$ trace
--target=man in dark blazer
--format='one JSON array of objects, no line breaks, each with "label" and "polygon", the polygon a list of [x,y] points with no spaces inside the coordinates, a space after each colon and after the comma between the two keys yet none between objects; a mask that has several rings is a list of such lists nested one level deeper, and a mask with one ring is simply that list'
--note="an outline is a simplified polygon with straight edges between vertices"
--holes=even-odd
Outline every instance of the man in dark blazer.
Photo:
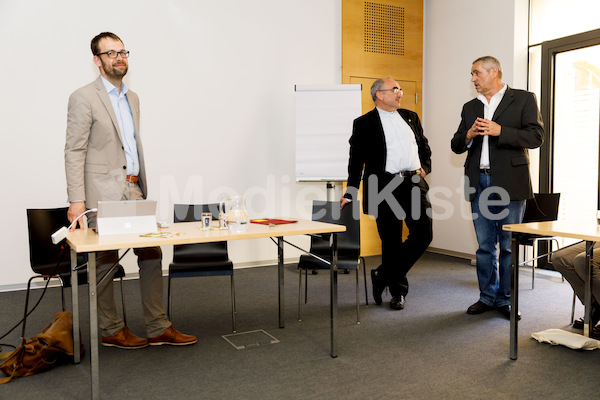
[{"label": "man in dark blazer", "polygon": [[[374,299],[378,305],[382,303],[382,293],[387,286],[391,294],[390,309],[402,310],[409,287],[406,274],[427,248],[432,239],[431,205],[427,197],[428,185],[424,178],[431,170],[431,151],[421,125],[418,115],[412,111],[400,108],[402,89],[390,76],[373,82],[371,93],[376,108],[355,120],[350,145],[348,189],[341,201],[342,208],[357,195],[361,177],[363,181],[363,209],[365,213],[375,216],[378,230],[382,243],[382,264],[371,272]],[[402,243],[403,220],[407,225],[409,232],[408,238]]]},{"label": "man in dark blazer", "polygon": [[[544,135],[543,124],[534,93],[513,89],[502,83],[502,66],[495,57],[485,56],[474,61],[471,69],[472,81],[479,96],[463,106],[460,125],[451,142],[451,149],[458,154],[468,152],[464,166],[466,199],[471,202],[473,220],[479,248],[476,253],[476,266],[480,292],[480,299],[468,308],[467,313],[478,314],[497,308],[506,318],[510,318],[510,285],[511,233],[501,229],[503,224],[521,223],[523,217],[525,201],[533,196],[530,177],[528,150],[539,147],[543,143]],[[501,250],[498,256],[497,244]]]}]

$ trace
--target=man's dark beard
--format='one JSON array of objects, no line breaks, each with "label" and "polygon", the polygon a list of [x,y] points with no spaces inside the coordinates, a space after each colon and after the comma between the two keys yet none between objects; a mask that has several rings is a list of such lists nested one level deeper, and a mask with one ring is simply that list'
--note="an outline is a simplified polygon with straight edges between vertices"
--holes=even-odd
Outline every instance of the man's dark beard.
[{"label": "man's dark beard", "polygon": [[[112,65],[106,65],[103,61],[103,68],[106,74],[109,78],[118,79],[119,79],[123,78],[126,74],[128,70],[128,66],[125,66],[125,68],[122,73],[120,71],[113,68]],[[108,68],[106,67],[110,67],[110,69]]]},{"label": "man's dark beard", "polygon": [[121,74],[121,71],[113,69],[109,71],[105,71],[107,75],[108,76],[112,78],[120,79],[125,76],[128,70],[127,66],[125,69]]}]

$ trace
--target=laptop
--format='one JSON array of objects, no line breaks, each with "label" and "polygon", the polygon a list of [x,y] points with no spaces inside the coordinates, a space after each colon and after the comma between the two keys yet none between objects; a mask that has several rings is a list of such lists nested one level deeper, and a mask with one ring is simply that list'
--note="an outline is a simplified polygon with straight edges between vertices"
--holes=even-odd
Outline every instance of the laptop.
[{"label": "laptop", "polygon": [[156,209],[157,202],[154,200],[128,200],[124,201],[99,201],[97,208],[97,231],[99,235],[131,234],[142,233],[149,233],[157,231]]}]

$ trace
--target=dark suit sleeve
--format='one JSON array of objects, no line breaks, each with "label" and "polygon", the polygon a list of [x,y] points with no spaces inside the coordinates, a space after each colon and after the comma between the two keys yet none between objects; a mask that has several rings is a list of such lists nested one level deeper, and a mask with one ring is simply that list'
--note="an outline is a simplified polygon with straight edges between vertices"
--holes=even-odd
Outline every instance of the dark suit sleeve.
[{"label": "dark suit sleeve", "polygon": [[466,143],[466,137],[467,133],[471,126],[467,126],[465,115],[465,109],[464,105],[461,114],[461,120],[458,128],[453,137],[451,141],[451,148],[453,152],[457,154],[461,154],[468,150],[468,143]]},{"label": "dark suit sleeve", "polygon": [[498,146],[503,147],[528,148],[532,149],[537,148],[543,143],[544,137],[544,132],[542,119],[537,104],[535,94],[528,92],[522,92],[525,97],[524,101],[524,105],[521,112],[521,124],[518,128],[501,125],[501,133],[499,137]]},{"label": "dark suit sleeve", "polygon": [[[353,122],[353,128],[351,137],[349,140],[350,145],[348,169],[348,177],[347,186],[349,190],[344,196],[348,198],[353,198],[352,194],[358,190],[362,176],[364,164],[365,164],[365,153],[366,147],[365,138],[366,134],[364,130],[364,123],[361,125],[361,119],[358,119]],[[354,188],[351,191],[350,188]]]},{"label": "dark suit sleeve", "polygon": [[430,174],[432,169],[431,164],[431,155],[432,153],[428,141],[423,132],[423,129],[418,115],[414,112],[413,119],[413,129],[416,133],[418,148],[419,156],[421,164],[421,167],[425,170],[426,174]]}]

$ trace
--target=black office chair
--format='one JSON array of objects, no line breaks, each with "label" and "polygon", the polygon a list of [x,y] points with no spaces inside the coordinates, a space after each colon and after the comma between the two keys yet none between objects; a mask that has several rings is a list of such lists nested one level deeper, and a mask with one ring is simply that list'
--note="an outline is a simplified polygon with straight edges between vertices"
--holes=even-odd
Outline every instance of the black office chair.
[{"label": "black office chair", "polygon": [[[64,242],[56,244],[52,243],[51,235],[62,227],[70,226],[67,217],[67,207],[62,208],[42,209],[27,209],[27,214],[29,238],[30,262],[32,270],[37,274],[29,279],[27,286],[26,303],[25,307],[27,311],[31,283],[34,279],[41,278],[45,280],[54,278],[58,279],[61,285],[62,309],[65,310],[65,303],[64,288],[71,287],[71,272],[70,247]],[[87,254],[78,256],[77,264],[82,267],[78,272],[78,284],[87,284],[87,271],[84,267],[87,263]],[[120,278],[121,294],[123,306],[123,319],[126,323],[126,314],[122,281],[125,274],[123,267],[117,263],[114,278]]]},{"label": "black office chair", "polygon": [[[353,207],[359,207],[355,210],[360,210],[360,202],[355,200],[340,211],[340,202],[313,201],[312,214],[312,220],[345,225],[347,230],[337,234],[338,240],[338,270],[356,270],[356,297],[357,323],[360,323],[359,292],[359,268],[362,260],[365,288],[365,296],[367,306],[368,302],[365,261],[360,255],[360,219],[353,216]],[[298,265],[299,273],[299,291],[298,320],[302,319],[302,269],[305,273],[305,304],[307,300],[307,294],[308,270],[329,269],[331,265],[311,255],[301,255]],[[330,263],[331,257],[330,250],[329,235],[325,237],[317,236],[311,236],[310,252]]]},{"label": "black office chair", "polygon": [[[229,259],[227,241],[222,242],[175,245],[173,252],[173,262],[169,265],[168,288],[168,316],[171,320],[172,311],[171,278],[177,278],[207,276],[231,276],[232,317],[233,332],[236,332],[236,317],[235,292],[233,262]],[[206,204],[198,205],[174,204],[174,222],[186,222],[201,221],[201,212],[211,212],[213,220],[218,219],[219,213],[219,204]]]},{"label": "black office chair", "polygon": [[[532,222],[555,221],[558,216],[560,193],[536,193],[533,198],[526,201],[525,213],[522,221],[523,223]],[[558,241],[555,237],[531,234],[521,234],[521,245],[533,247],[535,253],[535,246],[538,241],[548,241],[551,247],[552,242],[556,243],[558,249]],[[534,288],[534,284],[536,261],[543,257],[549,257],[551,251],[542,255],[535,256],[531,259],[522,262],[519,266],[525,266],[530,265],[532,269],[532,289]]]}]

